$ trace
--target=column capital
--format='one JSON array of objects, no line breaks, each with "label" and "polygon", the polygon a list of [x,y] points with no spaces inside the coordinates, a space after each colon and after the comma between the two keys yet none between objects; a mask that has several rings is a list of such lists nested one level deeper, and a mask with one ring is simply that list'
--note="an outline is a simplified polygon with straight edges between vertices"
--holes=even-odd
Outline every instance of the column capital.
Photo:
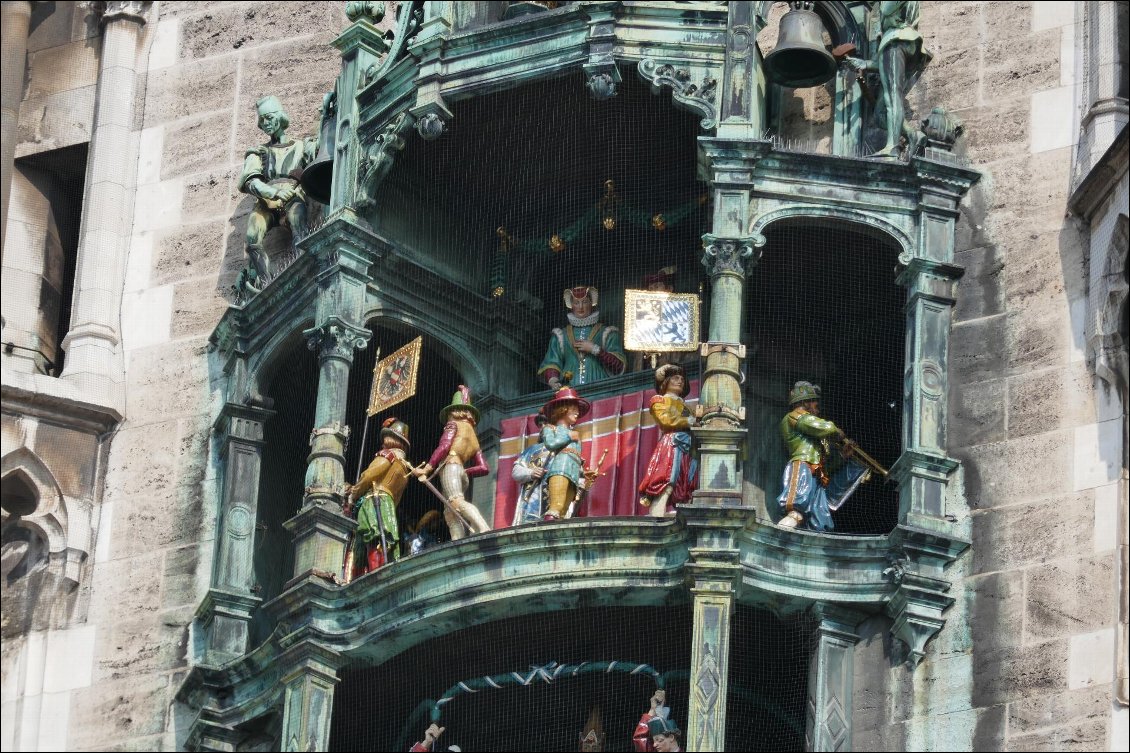
[{"label": "column capital", "polygon": [[365,348],[371,335],[370,331],[347,322],[336,316],[331,316],[327,321],[320,325],[303,331],[309,349],[318,353],[320,358],[336,358],[352,362],[353,351]]},{"label": "column capital", "polygon": [[90,3],[90,7],[98,14],[100,23],[107,24],[121,20],[131,21],[143,26],[147,21],[146,13],[151,2],[143,0],[101,0],[103,1]]},{"label": "column capital", "polygon": [[766,242],[765,237],[760,235],[733,237],[716,236],[708,233],[702,236],[704,253],[701,261],[711,278],[729,273],[744,278],[750,269],[761,259],[761,248]]}]

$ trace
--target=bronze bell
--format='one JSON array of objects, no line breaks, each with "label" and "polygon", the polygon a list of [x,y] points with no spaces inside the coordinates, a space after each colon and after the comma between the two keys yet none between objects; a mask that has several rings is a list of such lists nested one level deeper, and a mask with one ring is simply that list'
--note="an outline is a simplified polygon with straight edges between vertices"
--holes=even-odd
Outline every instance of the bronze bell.
[{"label": "bronze bell", "polygon": [[823,42],[824,25],[820,18],[812,9],[813,2],[790,2],[791,9],[780,19],[778,42],[775,48],[766,56],[765,63],[768,74],[773,81],[783,86],[798,88],[817,86],[831,79],[837,70],[837,63]]},{"label": "bronze bell", "polygon": [[330,205],[334,158],[336,118],[332,114],[322,119],[318,153],[315,158],[303,171],[299,180],[302,187],[308,197],[324,205]]}]

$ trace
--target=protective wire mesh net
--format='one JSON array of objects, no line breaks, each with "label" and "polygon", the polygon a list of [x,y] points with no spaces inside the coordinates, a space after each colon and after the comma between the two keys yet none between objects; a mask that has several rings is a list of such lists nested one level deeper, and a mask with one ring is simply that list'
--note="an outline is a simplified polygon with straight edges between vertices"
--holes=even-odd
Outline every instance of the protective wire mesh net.
[{"label": "protective wire mesh net", "polygon": [[[478,691],[473,693],[454,691],[454,699],[442,705],[437,723],[446,729],[435,750],[457,745],[463,750],[530,751],[580,750],[580,739],[590,726],[603,744],[593,750],[629,751],[636,725],[660,683],[664,687],[671,718],[684,730],[687,712],[691,614],[689,605],[632,608],[586,607],[505,619],[452,631],[414,647],[373,668],[359,662],[343,670],[341,683],[335,692],[330,750],[406,750],[422,737],[431,720],[432,704],[461,682]],[[556,672],[553,662],[566,668]]]},{"label": "protective wire mesh net", "polygon": [[745,605],[737,605],[733,612],[730,640],[729,685],[727,703],[726,750],[804,750],[805,704],[807,696],[809,663],[812,652],[814,619],[807,613],[780,618],[765,610]]},{"label": "protective wire mesh net", "polygon": [[[747,444],[746,483],[756,505],[762,501],[773,519],[782,516],[776,501],[783,488],[782,476],[789,457],[780,434],[780,422],[789,411],[788,392],[795,382],[804,380],[822,387],[821,416],[832,421],[888,470],[900,454],[906,290],[896,282],[898,247],[855,226],[804,221],[774,223],[767,230],[763,256],[747,280],[747,322],[749,350],[747,388],[747,406],[751,441]],[[878,534],[891,530],[898,520],[898,488],[877,475],[860,487],[833,516],[835,533]]]}]

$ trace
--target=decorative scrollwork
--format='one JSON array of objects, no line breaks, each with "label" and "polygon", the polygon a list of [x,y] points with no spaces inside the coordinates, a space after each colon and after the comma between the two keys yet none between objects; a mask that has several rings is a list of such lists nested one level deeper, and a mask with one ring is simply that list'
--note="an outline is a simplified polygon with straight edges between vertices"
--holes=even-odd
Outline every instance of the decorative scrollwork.
[{"label": "decorative scrollwork", "polygon": [[411,124],[413,118],[406,112],[402,112],[394,117],[380,132],[369,147],[366,158],[362,163],[358,171],[359,198],[355,205],[357,209],[364,209],[374,206],[376,190],[381,181],[391,168],[395,158],[395,154],[403,149],[406,143],[401,135]]},{"label": "decorative scrollwork", "polygon": [[717,126],[718,110],[716,99],[718,88],[718,80],[710,69],[703,70],[700,84],[693,83],[694,73],[686,68],[680,68],[671,63],[665,63],[647,57],[638,64],[638,73],[645,80],[650,82],[654,94],[664,87],[671,87],[673,100],[676,104],[699,114],[702,118],[701,126],[709,131]]}]

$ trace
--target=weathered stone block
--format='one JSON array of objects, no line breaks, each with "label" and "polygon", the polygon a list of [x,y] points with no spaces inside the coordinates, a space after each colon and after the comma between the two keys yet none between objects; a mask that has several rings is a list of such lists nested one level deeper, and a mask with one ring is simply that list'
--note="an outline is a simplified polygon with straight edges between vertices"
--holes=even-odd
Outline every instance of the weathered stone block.
[{"label": "weathered stone block", "polygon": [[989,510],[976,514],[974,518],[972,554],[975,572],[991,572],[1051,561],[1082,552],[1088,549],[1092,537],[1093,491],[1071,493],[1050,499]]},{"label": "weathered stone block", "polygon": [[1072,491],[1071,465],[1073,460],[1073,434],[1068,431],[1059,431],[963,449],[952,453],[965,463],[966,497],[972,509],[986,509]]},{"label": "weathered stone block", "polygon": [[154,265],[151,275],[151,285],[159,285],[212,275],[218,271],[222,247],[222,241],[226,226],[220,220],[175,228],[157,233],[154,242]]},{"label": "weathered stone block", "polygon": [[176,452],[176,421],[168,421],[144,425],[132,424],[125,427],[116,434],[110,448],[105,487],[106,501],[127,501],[132,497],[160,498],[167,497],[175,482]]},{"label": "weathered stone block", "polygon": [[964,47],[940,51],[927,68],[919,84],[920,91],[916,91],[916,110],[920,111],[923,118],[928,111],[925,107],[926,102],[944,104],[949,111],[960,111],[976,106],[978,102],[977,90],[980,65],[980,52],[978,47],[967,40]]},{"label": "weathered stone block", "polygon": [[[1024,213],[1028,216],[1054,222],[1050,229],[1059,229],[1066,214],[1065,203],[1070,175],[1071,154],[1069,149],[1059,149],[1032,155],[1024,155],[996,162],[989,168],[993,189],[989,210],[1006,209]],[[1037,226],[1029,228],[1029,233],[1045,229]]]},{"label": "weathered stone block", "polygon": [[1062,691],[1067,687],[1068,644],[1067,640],[1055,640],[1021,647],[1008,647],[985,651],[975,650],[973,676],[973,707],[987,707],[1048,693]]},{"label": "weathered stone block", "polygon": [[1002,272],[1004,268],[1003,260],[995,247],[972,248],[955,254],[955,262],[965,268],[965,273],[958,284],[957,303],[954,314],[955,321],[961,321],[999,314],[1003,309]]},{"label": "weathered stone block", "polygon": [[993,37],[987,41],[983,49],[982,99],[986,103],[994,103],[1021,93],[1030,93],[1060,86],[1060,29],[1054,29],[1019,37],[1000,39]]},{"label": "weathered stone block", "polygon": [[1109,713],[1106,717],[1082,724],[1063,726],[1045,730],[1038,733],[1026,735],[1010,735],[1008,747],[1009,751],[1105,751],[1110,750],[1108,743],[1110,719]]},{"label": "weathered stone block", "polygon": [[174,287],[172,328],[171,332],[174,339],[196,336],[206,336],[214,330],[221,317],[228,307],[228,302],[218,292],[216,286],[217,276],[210,276],[178,284]]},{"label": "weathered stone block", "polygon": [[212,542],[207,542],[168,551],[165,558],[164,580],[162,590],[162,605],[166,608],[186,606],[194,607],[200,602],[208,588],[212,562]]},{"label": "weathered stone block", "polygon": [[1005,361],[1005,347],[1007,340],[1007,319],[1004,315],[986,317],[975,321],[955,323],[951,330],[950,351],[951,384],[960,385],[1000,378]]},{"label": "weathered stone block", "polygon": [[1029,141],[1029,97],[1012,97],[1008,102],[995,102],[955,113],[965,124],[966,155],[978,166],[1012,157],[1027,155],[1027,145]]},{"label": "weathered stone block", "polygon": [[142,619],[116,623],[112,628],[103,630],[100,636],[96,661],[95,678],[96,683],[128,677],[145,676],[167,671],[183,666],[186,660],[187,634],[187,624],[167,624],[168,620],[151,614]]},{"label": "weathered stone block", "polygon": [[963,447],[1005,440],[1006,390],[1006,380],[992,380],[967,384],[961,384],[951,387],[949,394],[949,410],[948,439],[950,447]]},{"label": "weathered stone block", "polygon": [[91,125],[93,120],[97,86],[90,86],[85,88],[64,92],[46,97],[25,100],[21,103],[15,156],[18,158],[44,151],[61,148],[89,141],[91,137]]},{"label": "weathered stone block", "polygon": [[332,39],[350,24],[341,5],[334,3],[311,3],[296,5],[231,5],[224,3],[210,9],[205,13],[185,18],[182,25],[180,54],[183,59],[203,58],[231,53],[235,50],[249,50],[265,44],[293,39],[314,32]]},{"label": "weathered stone block", "polygon": [[1092,387],[1093,378],[1084,362],[1068,363],[1062,368],[1030,374],[1022,374],[1009,379],[1008,433],[1013,436],[1020,436],[1093,423],[1096,419],[1096,409]]},{"label": "weathered stone block", "polygon": [[94,435],[57,426],[40,420],[36,433],[34,450],[51,471],[65,495],[78,499],[91,499],[94,490],[93,485],[97,453],[98,441]]},{"label": "weathered stone block", "polygon": [[182,219],[187,223],[197,222],[209,219],[220,219],[227,220],[230,214],[229,208],[236,202],[233,198],[235,172],[230,169],[226,170],[220,169],[198,174],[184,179],[184,187],[182,203]]},{"label": "weathered stone block", "polygon": [[1009,726],[1011,731],[1017,735],[1057,726],[1067,723],[1086,723],[1097,727],[1110,715],[1110,688],[1099,686],[1016,700],[1009,705]]},{"label": "weathered stone block", "polygon": [[1025,641],[1030,642],[1099,630],[1111,626],[1116,615],[1112,573],[1113,557],[1101,556],[1058,561],[1026,572],[1028,603],[1024,625]]},{"label": "weathered stone block", "polygon": [[1032,32],[1032,18],[1034,2],[1016,1],[1007,3],[991,2],[985,2],[979,3],[982,11],[982,37],[988,39],[1002,40],[1029,36]]},{"label": "weathered stone block", "polygon": [[1032,301],[1026,308],[1008,313],[1007,361],[1009,369],[1015,373],[1065,364],[1069,357],[1070,342],[1068,321],[1068,307],[1065,299],[1061,297],[1044,301]]},{"label": "weathered stone block", "polygon": [[197,173],[220,164],[229,164],[232,160],[230,153],[230,133],[233,115],[230,109],[166,125],[163,136],[163,148],[160,174],[162,179]]},{"label": "weathered stone block", "polygon": [[92,86],[97,83],[100,68],[99,63],[100,39],[92,44],[85,40],[72,42],[29,54],[27,62],[27,83],[26,96],[30,99],[45,97],[58,93]]},{"label": "weathered stone block", "polygon": [[69,723],[71,731],[70,748],[105,750],[101,743],[128,738],[157,735],[164,731],[169,689],[167,675],[148,675],[105,682],[74,692]]},{"label": "weathered stone block", "polygon": [[129,408],[140,421],[201,413],[208,410],[206,340],[184,341],[155,346],[138,351],[132,355],[129,379]]},{"label": "weathered stone block", "polygon": [[237,72],[230,60],[210,60],[163,68],[149,73],[147,77],[146,96],[144,102],[144,126],[148,127],[193,115],[231,108]]},{"label": "weathered stone block", "polygon": [[[963,598],[973,646],[979,651],[1022,645],[1022,634],[1014,628],[1022,622],[1025,609],[1025,601],[1023,573],[1017,570],[997,572],[971,578],[966,581]],[[947,623],[952,616],[947,615]]]},{"label": "weathered stone block", "polygon": [[72,41],[72,29],[75,6],[71,3],[54,3],[52,4],[33,4],[31,14],[27,44],[27,52],[30,53],[66,44]]},{"label": "weathered stone block", "polygon": [[163,566],[163,553],[156,552],[136,557],[120,557],[96,564],[93,573],[93,587],[99,597],[91,602],[90,622],[108,629],[111,624],[156,615],[161,606],[160,577]]}]

